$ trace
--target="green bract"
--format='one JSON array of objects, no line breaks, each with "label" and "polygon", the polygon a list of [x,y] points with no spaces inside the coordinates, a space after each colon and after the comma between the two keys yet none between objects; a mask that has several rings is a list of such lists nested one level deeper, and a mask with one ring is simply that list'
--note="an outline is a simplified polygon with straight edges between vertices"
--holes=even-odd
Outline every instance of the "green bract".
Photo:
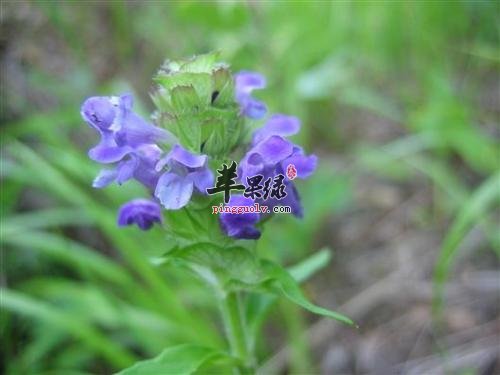
[{"label": "green bract", "polygon": [[206,154],[215,158],[220,158],[231,151],[240,139],[242,133],[243,121],[237,104],[234,99],[234,80],[227,64],[217,62],[218,53],[210,53],[203,55],[196,56],[188,60],[173,61],[167,60],[153,79],[157,85],[152,97],[157,109],[154,116],[159,126],[167,129],[177,136],[182,146],[192,152]]}]

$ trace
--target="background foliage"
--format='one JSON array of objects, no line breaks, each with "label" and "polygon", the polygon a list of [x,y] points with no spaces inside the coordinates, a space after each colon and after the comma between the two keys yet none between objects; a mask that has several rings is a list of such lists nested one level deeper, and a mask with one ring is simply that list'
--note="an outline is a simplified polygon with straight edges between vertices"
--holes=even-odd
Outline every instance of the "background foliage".
[{"label": "background foliage", "polygon": [[[53,370],[77,373],[110,373],[139,359],[153,357],[170,345],[188,343],[224,348],[214,303],[199,281],[174,268],[156,266],[154,257],[166,247],[162,232],[156,229],[145,235],[135,228],[117,229],[115,211],[124,200],[140,195],[140,186],[132,184],[95,191],[89,186],[99,167],[85,156],[97,137],[80,119],[79,106],[86,97],[132,91],[139,99],[143,115],[151,111],[151,78],[165,57],[177,58],[219,49],[235,71],[246,68],[266,74],[270,86],[257,94],[270,105],[271,111],[298,115],[303,121],[300,142],[321,157],[318,173],[299,187],[307,214],[302,222],[282,215],[270,223],[259,245],[259,253],[292,266],[325,245],[336,251],[331,264],[305,286],[310,297],[324,306],[343,309],[360,323],[360,330],[338,328],[331,322],[316,320],[279,300],[260,336],[258,357],[265,363],[261,373],[404,371],[417,373],[448,370],[464,373],[493,373],[499,370],[495,320],[499,314],[498,283],[500,166],[499,131],[499,5],[495,1],[463,1],[451,2],[121,2],[4,2],[1,11],[2,123],[1,209],[2,285],[1,297],[2,365],[6,374],[41,373]],[[321,253],[306,264],[306,269],[324,268],[328,255]],[[255,321],[255,329],[262,329],[262,321]]]}]

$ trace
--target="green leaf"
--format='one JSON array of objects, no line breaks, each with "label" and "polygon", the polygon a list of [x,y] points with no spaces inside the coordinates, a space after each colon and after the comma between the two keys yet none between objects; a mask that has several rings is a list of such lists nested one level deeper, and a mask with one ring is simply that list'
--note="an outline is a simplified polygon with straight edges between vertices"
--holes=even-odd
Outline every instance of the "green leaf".
[{"label": "green leaf", "polygon": [[184,262],[204,278],[211,282],[215,283],[222,281],[226,289],[251,285],[256,285],[262,282],[264,278],[256,258],[248,249],[241,247],[231,247],[223,248],[210,243],[199,243],[189,246],[175,249],[167,254],[168,258],[180,260]]},{"label": "green leaf", "polygon": [[126,366],[134,361],[135,356],[125,350],[114,342],[110,337],[106,336],[87,323],[66,312],[43,301],[36,300],[17,292],[2,288],[1,291],[0,306],[5,309],[42,321],[43,323],[53,325],[73,336],[79,340],[111,363],[117,366]]},{"label": "green leaf", "polygon": [[221,360],[233,360],[226,353],[217,350],[195,345],[185,344],[165,349],[160,355],[155,358],[139,362],[130,367],[119,372],[118,375],[127,375],[164,374],[187,375],[192,374],[204,366],[213,362]]},{"label": "green leaf", "polygon": [[51,208],[47,209],[34,211],[8,216],[3,219],[2,232],[2,236],[18,232],[18,233],[27,231],[25,230],[53,227],[64,226],[90,225],[92,222],[84,210],[73,208]]},{"label": "green leaf", "polygon": [[306,280],[314,274],[319,270],[323,268],[330,262],[331,258],[331,252],[328,248],[324,248],[314,253],[306,259],[294,266],[289,268],[288,270],[290,274],[296,281],[300,283]]},{"label": "green leaf", "polygon": [[341,314],[315,305],[306,299],[302,292],[298,283],[287,271],[277,264],[267,260],[262,260],[261,265],[266,276],[270,277],[270,287],[277,290],[291,301],[313,313],[329,317],[349,325],[354,325],[353,321],[347,317]]},{"label": "green leaf", "polygon": [[[161,276],[149,263],[138,243],[143,245],[145,240],[137,241],[123,230],[117,230],[114,214],[108,209],[102,207],[78,185],[74,183],[72,178],[55,167],[52,161],[47,160],[44,156],[19,142],[11,142],[7,151],[17,159],[22,168],[18,168],[20,172],[29,173],[29,178],[26,183],[43,189],[44,194],[49,194],[65,202],[85,209],[88,215],[103,232],[115,248],[119,250],[128,264],[132,265],[135,271],[145,282],[148,292],[155,293],[154,302],[161,307],[165,315],[186,323],[184,327],[192,332],[194,337],[199,337],[207,343],[220,342],[220,338],[205,323],[195,318],[181,303],[179,298]],[[72,248],[63,247],[63,241],[56,248],[55,255],[62,259],[69,258],[74,259],[75,265],[85,274],[86,259],[93,258],[87,254],[79,257]],[[26,243],[18,235],[15,240],[22,246],[39,246],[45,253],[52,254],[52,246],[46,239],[46,234],[43,240],[38,240],[29,235],[31,243]],[[0,236],[1,240],[5,241],[6,237]],[[55,159],[58,154],[51,154]],[[109,273],[109,278],[115,273]],[[116,265],[118,269],[125,270]]]},{"label": "green leaf", "polygon": [[169,210],[164,213],[165,223],[168,228],[169,236],[168,244],[160,255],[164,255],[170,250],[175,247],[184,247],[192,244],[196,242],[204,242],[215,243],[222,247],[233,243],[233,240],[221,232],[220,226],[216,216],[211,213],[211,204],[205,200],[205,197],[194,197],[188,206],[179,210]]},{"label": "green leaf", "polygon": [[72,266],[84,275],[92,274],[96,274],[100,276],[104,279],[121,285],[125,285],[132,282],[130,275],[121,267],[103,256],[98,252],[82,244],[59,235],[51,233],[34,231],[23,232],[25,233],[2,233],[1,239],[0,243],[18,247],[24,247],[41,252],[68,265]]},{"label": "green leaf", "polygon": [[448,278],[449,272],[462,240],[474,224],[487,214],[488,210],[494,205],[500,203],[500,172],[497,172],[482,184],[474,193],[465,204],[458,214],[446,236],[443,241],[434,272],[434,294],[433,307],[436,313],[442,309],[442,296],[444,284]]},{"label": "green leaf", "polygon": [[183,208],[179,210],[168,210],[164,213],[165,223],[168,228],[168,231],[172,233],[173,237],[180,237],[186,239],[193,238],[197,232],[197,229],[188,212],[188,208]]},{"label": "green leaf", "polygon": [[[253,334],[251,337],[257,337],[258,331],[264,322],[270,308],[277,299],[276,295],[254,293],[247,296],[246,310],[245,314],[249,326]],[[326,248],[313,253],[310,257],[287,269],[290,273],[290,274],[298,283],[302,283],[308,279],[319,270],[327,265],[331,258],[331,250]]]}]

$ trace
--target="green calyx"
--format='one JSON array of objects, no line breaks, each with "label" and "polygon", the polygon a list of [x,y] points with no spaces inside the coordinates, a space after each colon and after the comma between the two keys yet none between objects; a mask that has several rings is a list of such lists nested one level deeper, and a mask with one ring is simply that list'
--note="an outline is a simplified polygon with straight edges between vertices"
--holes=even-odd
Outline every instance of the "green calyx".
[{"label": "green calyx", "polygon": [[192,152],[207,154],[213,157],[221,157],[228,154],[238,143],[241,136],[243,123],[238,106],[234,99],[234,81],[228,66],[217,61],[220,53],[215,52],[196,56],[188,60],[172,61],[167,60],[160,69],[154,79],[157,86],[152,95],[152,99],[156,106],[155,119],[158,125],[171,131],[179,140],[182,146]]}]

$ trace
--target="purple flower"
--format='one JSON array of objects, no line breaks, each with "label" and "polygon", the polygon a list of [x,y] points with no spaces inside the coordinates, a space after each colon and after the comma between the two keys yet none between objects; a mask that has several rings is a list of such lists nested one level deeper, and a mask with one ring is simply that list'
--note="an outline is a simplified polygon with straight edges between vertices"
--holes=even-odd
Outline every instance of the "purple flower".
[{"label": "purple flower", "polygon": [[119,161],[115,168],[111,169],[103,169],[93,181],[93,187],[98,188],[102,188],[110,184],[115,181],[120,185],[132,178],[134,178],[152,191],[153,191],[159,179],[159,175],[155,168],[156,164],[160,158],[162,151],[157,145],[141,145],[131,151],[123,160]]},{"label": "purple flower", "polygon": [[246,71],[241,71],[235,75],[235,97],[240,106],[242,114],[253,119],[259,119],[263,117],[267,110],[266,105],[262,102],[255,99],[251,96],[252,91],[256,89],[262,89],[266,87],[266,81],[265,77],[258,73]]},{"label": "purple flower", "polygon": [[[306,156],[302,148],[292,143],[284,137],[296,134],[300,128],[300,121],[295,117],[278,114],[271,117],[263,127],[255,132],[252,141],[252,148],[249,150],[241,161],[239,167],[239,176],[244,184],[247,178],[259,174],[264,176],[264,180],[270,177],[272,178],[278,174],[286,175],[286,169],[289,164],[293,164],[297,171],[297,178],[308,178],[316,168],[317,161],[317,157],[313,155]],[[292,181],[285,179],[284,181],[286,188],[287,196],[280,200],[272,197],[265,202],[271,207],[278,205],[289,205],[292,209],[292,213],[298,217],[302,217],[302,208],[298,194]]]},{"label": "purple flower", "polygon": [[155,194],[165,208],[175,210],[184,207],[189,201],[194,191],[202,194],[206,194],[206,189],[212,186],[214,178],[213,174],[207,165],[207,155],[194,155],[181,146],[176,144],[168,154],[157,163],[156,170],[160,171],[166,166],[168,171],[161,175],[156,187]]},{"label": "purple flower", "polygon": [[[255,224],[259,221],[259,213],[255,212],[239,213],[225,213],[220,214],[220,222],[222,229],[228,236],[243,239],[259,239],[261,234],[259,230],[255,228]],[[233,195],[226,207],[241,206],[251,206],[254,204],[253,200],[246,198],[241,195]]]},{"label": "purple flower", "polygon": [[151,190],[155,188],[159,175],[154,168],[160,157],[161,150],[156,143],[171,141],[173,138],[170,133],[147,122],[132,111],[133,99],[131,95],[123,95],[108,97],[92,97],[87,99],[82,106],[81,113],[85,121],[101,135],[100,143],[89,151],[90,158],[104,164],[116,163],[115,168],[103,169],[94,180],[93,186],[97,188],[104,187],[115,181],[121,184],[132,178],[136,179]]},{"label": "purple flower", "polygon": [[87,99],[83,104],[81,110],[81,115],[86,122],[100,134],[101,138],[99,144],[92,148],[89,152],[89,157],[95,161],[106,164],[118,162],[138,147],[147,144],[154,144],[162,142],[172,141],[172,137],[170,133],[147,122],[132,111],[133,99],[131,95],[126,94],[121,96],[103,97],[92,97]]},{"label": "purple flower", "polygon": [[162,222],[161,207],[156,203],[152,201],[144,199],[135,199],[128,202],[120,207],[118,217],[118,225],[123,226],[137,224],[140,229],[147,230],[151,228],[155,222],[160,223]]}]

